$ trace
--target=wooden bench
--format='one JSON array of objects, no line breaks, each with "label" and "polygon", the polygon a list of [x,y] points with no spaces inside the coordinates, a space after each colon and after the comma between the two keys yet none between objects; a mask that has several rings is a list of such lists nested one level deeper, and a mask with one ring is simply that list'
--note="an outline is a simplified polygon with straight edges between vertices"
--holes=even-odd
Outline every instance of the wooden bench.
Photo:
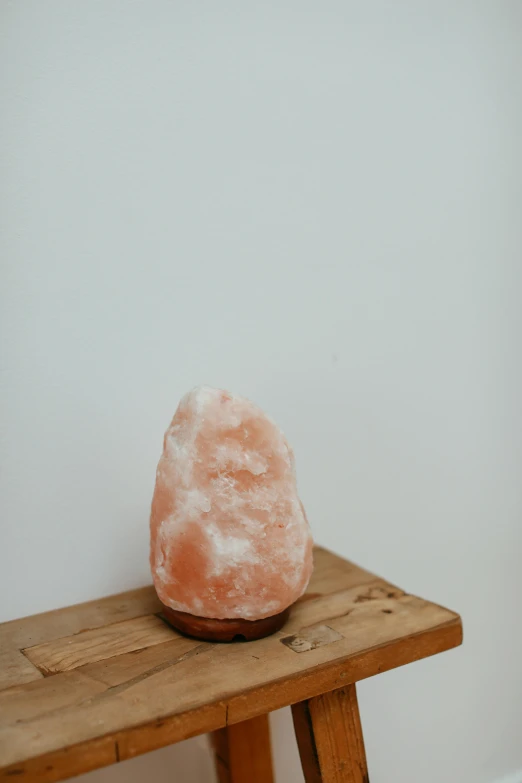
[{"label": "wooden bench", "polygon": [[[315,570],[306,595],[294,606],[289,622],[275,635],[250,643],[212,644],[180,636],[161,619],[159,602],[151,586],[0,625],[0,780],[21,783],[49,783],[128,759],[201,733],[212,732],[219,783],[271,783],[273,779],[267,714],[290,704],[306,782],[367,783],[368,775],[355,688],[355,682],[461,644],[462,624],[457,614],[409,594],[321,548],[315,548]],[[172,779],[184,783],[182,769]]]}]

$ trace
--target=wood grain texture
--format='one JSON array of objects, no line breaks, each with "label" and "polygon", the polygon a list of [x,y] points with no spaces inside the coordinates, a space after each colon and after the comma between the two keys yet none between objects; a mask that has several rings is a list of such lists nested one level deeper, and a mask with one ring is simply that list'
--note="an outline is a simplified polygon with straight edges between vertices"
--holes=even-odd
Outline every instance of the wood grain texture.
[{"label": "wood grain texture", "polygon": [[42,674],[19,650],[54,640],[61,639],[92,629],[104,627],[113,623],[160,612],[161,604],[152,586],[148,586],[104,598],[0,624],[0,689],[41,678]]},{"label": "wood grain texture", "polygon": [[267,714],[214,731],[212,736],[215,756],[216,770],[219,783],[273,783],[274,778],[272,760],[269,723]]},{"label": "wood grain texture", "polygon": [[342,688],[316,697],[292,706],[293,721],[300,754],[305,783],[369,783],[368,772],[361,724],[357,701],[355,683]]},{"label": "wood grain texture", "polygon": [[142,617],[113,624],[105,627],[84,632],[24,649],[25,656],[46,676],[74,669],[84,664],[98,661],[159,644],[172,639],[170,631],[160,619],[152,614]]},{"label": "wood grain texture", "polygon": [[[381,672],[457,646],[463,637],[460,618],[449,610],[407,594],[321,548],[315,552],[316,566],[308,592],[293,608],[289,621],[277,634],[255,642],[218,645],[186,638],[167,626],[158,626],[159,603],[151,587],[0,626],[0,645],[13,664],[0,692],[0,779],[50,783],[199,734],[246,721],[279,708],[328,692]],[[132,634],[120,636],[121,628],[128,629],[149,615],[150,640],[140,635],[139,648],[133,648]],[[21,651],[40,664],[50,676],[45,677]]]}]

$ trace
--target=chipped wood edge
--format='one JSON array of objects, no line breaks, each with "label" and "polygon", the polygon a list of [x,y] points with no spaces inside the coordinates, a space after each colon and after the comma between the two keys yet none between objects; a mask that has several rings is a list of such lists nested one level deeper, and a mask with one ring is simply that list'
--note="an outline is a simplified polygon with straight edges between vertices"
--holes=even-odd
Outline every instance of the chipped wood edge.
[{"label": "chipped wood edge", "polygon": [[0,769],[0,780],[41,783],[51,783],[89,771],[116,763],[191,737],[216,730],[322,694],[375,675],[456,647],[462,643],[463,635],[461,618],[455,614],[448,622],[392,642],[386,642],[371,649],[355,653],[337,661],[325,663],[291,677],[286,677],[187,712],[174,713],[164,718],[28,759],[23,762]]}]

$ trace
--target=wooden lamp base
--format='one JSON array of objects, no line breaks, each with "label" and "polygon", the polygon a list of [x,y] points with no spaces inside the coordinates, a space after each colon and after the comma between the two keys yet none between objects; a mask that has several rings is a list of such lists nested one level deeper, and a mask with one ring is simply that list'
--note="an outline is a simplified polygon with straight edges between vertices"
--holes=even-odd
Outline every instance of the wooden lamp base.
[{"label": "wooden lamp base", "polygon": [[270,635],[281,629],[289,617],[291,607],[273,616],[257,620],[235,619],[215,619],[201,617],[175,610],[162,604],[163,609],[162,613],[165,620],[177,630],[186,635],[207,641],[227,642],[238,641],[253,641]]}]

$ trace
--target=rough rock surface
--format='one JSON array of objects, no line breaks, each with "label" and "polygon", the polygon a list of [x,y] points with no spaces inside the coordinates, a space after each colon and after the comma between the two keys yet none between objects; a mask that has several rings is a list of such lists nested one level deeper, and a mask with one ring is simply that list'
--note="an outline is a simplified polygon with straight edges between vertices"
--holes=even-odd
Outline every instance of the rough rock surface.
[{"label": "rough rock surface", "polygon": [[175,609],[204,617],[257,619],[277,614],[295,601],[306,589],[312,570],[312,539],[305,513],[297,494],[293,453],[280,429],[251,401],[214,388],[198,386],[182,399],[164,439],[164,450],[158,465],[151,514],[151,567],[156,590],[163,603]]}]

